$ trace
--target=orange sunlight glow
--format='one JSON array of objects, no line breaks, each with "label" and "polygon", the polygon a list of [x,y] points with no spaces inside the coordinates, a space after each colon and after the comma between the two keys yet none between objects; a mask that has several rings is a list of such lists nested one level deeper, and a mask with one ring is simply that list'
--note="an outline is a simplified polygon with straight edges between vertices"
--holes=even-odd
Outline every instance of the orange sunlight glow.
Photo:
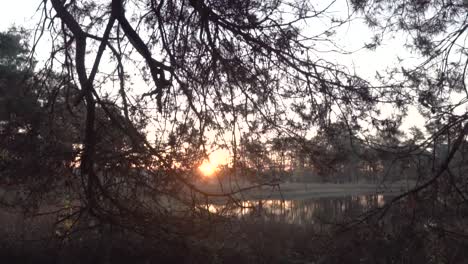
[{"label": "orange sunlight glow", "polygon": [[208,177],[213,175],[213,174],[216,170],[216,166],[214,165],[209,161],[204,161],[198,168],[204,176]]}]

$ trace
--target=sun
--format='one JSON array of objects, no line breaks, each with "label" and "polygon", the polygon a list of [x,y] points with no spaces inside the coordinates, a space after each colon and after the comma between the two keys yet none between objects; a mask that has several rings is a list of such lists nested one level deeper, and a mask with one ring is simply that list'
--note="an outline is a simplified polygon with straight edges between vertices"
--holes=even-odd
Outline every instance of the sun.
[{"label": "sun", "polygon": [[208,177],[214,175],[212,174],[216,171],[216,167],[208,161],[204,161],[198,168],[201,172],[203,175]]}]

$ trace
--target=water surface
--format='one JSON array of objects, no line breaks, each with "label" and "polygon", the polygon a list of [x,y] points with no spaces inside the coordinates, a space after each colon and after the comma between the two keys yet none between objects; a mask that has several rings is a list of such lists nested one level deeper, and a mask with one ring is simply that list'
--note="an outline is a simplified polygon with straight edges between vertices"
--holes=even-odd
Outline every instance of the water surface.
[{"label": "water surface", "polygon": [[318,221],[323,222],[333,222],[343,220],[343,217],[352,217],[363,213],[370,209],[383,206],[386,201],[386,197],[382,194],[375,194],[373,195],[362,195],[338,197],[328,197],[308,199],[286,200],[275,199],[257,200],[249,200],[240,202],[236,204],[223,205],[219,204],[210,204],[207,206],[209,211],[228,216],[235,216],[241,218],[248,218],[257,217],[270,220],[279,221],[286,223],[303,225],[306,224],[313,224]]}]

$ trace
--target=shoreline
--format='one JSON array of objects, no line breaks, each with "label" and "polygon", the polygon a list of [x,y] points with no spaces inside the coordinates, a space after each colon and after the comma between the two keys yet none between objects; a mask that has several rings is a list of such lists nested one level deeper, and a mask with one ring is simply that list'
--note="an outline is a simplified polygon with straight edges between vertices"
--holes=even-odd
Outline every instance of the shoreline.
[{"label": "shoreline", "polygon": [[[231,191],[240,191],[240,192],[234,195],[237,199],[244,200],[263,200],[267,199],[300,200],[323,198],[341,197],[363,195],[397,195],[415,186],[415,182],[398,182],[394,183],[377,184],[361,183],[347,183],[343,184],[325,183],[280,183],[279,187],[263,186],[243,191],[239,190],[253,185],[251,184],[241,184],[237,185],[233,184],[232,188],[224,186],[224,193]],[[201,190],[213,193],[222,194],[222,192],[219,184],[206,184],[199,186]]]}]

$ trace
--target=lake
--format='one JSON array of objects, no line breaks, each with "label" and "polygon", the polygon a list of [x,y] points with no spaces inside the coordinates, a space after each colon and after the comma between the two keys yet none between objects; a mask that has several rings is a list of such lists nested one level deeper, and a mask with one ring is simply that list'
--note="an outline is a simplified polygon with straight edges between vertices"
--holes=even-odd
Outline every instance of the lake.
[{"label": "lake", "polygon": [[337,197],[323,197],[319,198],[287,200],[277,199],[253,200],[242,201],[237,203],[231,203],[227,205],[221,204],[208,204],[207,207],[210,212],[217,213],[226,216],[234,216],[238,218],[245,219],[259,218],[293,224],[303,225],[314,224],[318,222],[334,222],[345,219],[343,218],[356,216],[370,209],[383,206],[390,197],[380,194],[373,194],[371,195],[360,195]]}]

